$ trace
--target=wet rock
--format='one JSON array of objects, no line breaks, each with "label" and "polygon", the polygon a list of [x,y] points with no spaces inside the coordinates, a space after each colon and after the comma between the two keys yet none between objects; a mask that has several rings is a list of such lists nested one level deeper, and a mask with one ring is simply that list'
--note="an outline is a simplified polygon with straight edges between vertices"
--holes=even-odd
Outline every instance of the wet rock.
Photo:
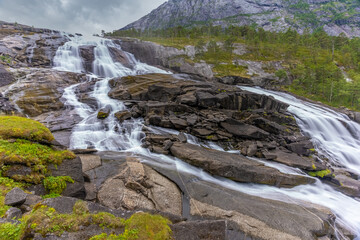
[{"label": "wet rock", "polygon": [[109,52],[111,57],[112,57],[113,61],[116,62],[120,63],[124,66],[128,68],[133,68],[133,64],[131,60],[127,54],[123,51],[117,48],[113,47],[108,47]]},{"label": "wet rock", "polygon": [[186,135],[182,132],[180,132],[177,137],[180,142],[183,143],[187,143],[187,139]]},{"label": "wet rock", "polygon": [[0,87],[2,87],[10,84],[14,82],[15,80],[15,79],[11,73],[7,71],[3,65],[1,63],[0,66]]},{"label": "wet rock", "polygon": [[5,205],[12,206],[18,206],[22,204],[26,201],[27,194],[22,190],[21,189],[16,187],[17,188],[14,188],[9,192],[6,194],[5,199]]},{"label": "wet rock", "polygon": [[280,125],[275,122],[273,122],[263,118],[258,118],[253,120],[254,125],[269,133],[274,134],[280,134],[280,133],[284,134],[288,134],[286,131],[286,127]]},{"label": "wet rock", "polygon": [[84,64],[85,71],[89,72],[93,72],[93,66],[92,66],[95,59],[95,55],[94,50],[95,46],[91,45],[87,45],[79,47],[79,51],[80,55],[83,60],[83,66]]},{"label": "wet rock", "polygon": [[22,212],[19,208],[15,208],[14,207],[10,208],[10,209],[6,211],[5,216],[5,218],[10,219],[20,219],[22,216]]},{"label": "wet rock", "polygon": [[299,142],[288,144],[287,147],[288,149],[295,153],[300,154],[298,155],[309,156],[312,152],[309,150],[314,148],[313,144],[309,141],[301,141],[303,142]]},{"label": "wet rock", "polygon": [[187,121],[176,117],[175,116],[171,116],[169,119],[172,124],[174,125],[175,129],[181,130],[186,128],[188,125],[187,126]]},{"label": "wet rock", "polygon": [[230,133],[236,136],[247,139],[266,139],[269,135],[269,133],[265,131],[254,126],[242,123],[233,119],[229,119],[226,121],[221,123],[221,126]]},{"label": "wet rock", "polygon": [[129,111],[122,111],[115,113],[115,116],[120,123],[125,122],[123,121],[127,120],[131,119],[132,115]]},{"label": "wet rock", "polygon": [[196,106],[197,104],[197,99],[194,93],[195,92],[191,92],[187,93],[178,97],[178,101],[182,104],[185,104],[191,106]]},{"label": "wet rock", "polygon": [[[326,170],[326,166],[325,165],[310,158],[306,157],[302,157],[290,152],[285,149],[275,149],[277,150],[272,150],[263,152],[264,156],[266,156],[274,161],[293,167],[303,169],[308,171],[312,171],[316,170],[317,171]],[[276,155],[276,158],[272,157]]]},{"label": "wet rock", "polygon": [[13,73],[15,77],[20,79],[15,86],[6,94],[13,99],[17,99],[16,103],[23,111],[23,113],[31,117],[35,117],[48,112],[65,110],[64,105],[60,99],[62,98],[64,92],[64,88],[68,86],[85,80],[85,76],[82,74],[57,71],[53,69],[45,69],[41,68],[37,69],[27,68],[21,68],[17,69],[14,69]]},{"label": "wet rock", "polygon": [[257,150],[257,145],[255,144],[251,144],[247,149],[247,153],[246,155],[250,157],[252,157],[256,154]]},{"label": "wet rock", "polygon": [[107,106],[103,108],[98,111],[97,118],[100,119],[106,119],[109,115],[111,111],[111,106]]},{"label": "wet rock", "polygon": [[194,166],[199,167],[214,175],[228,178],[240,182],[250,182],[270,185],[274,185],[280,187],[292,187],[303,184],[314,183],[313,179],[307,177],[296,175],[289,175],[280,172],[276,169],[264,166],[264,165],[248,159],[239,155],[213,150],[209,150],[196,145],[188,144],[174,143],[170,150],[173,155]]}]

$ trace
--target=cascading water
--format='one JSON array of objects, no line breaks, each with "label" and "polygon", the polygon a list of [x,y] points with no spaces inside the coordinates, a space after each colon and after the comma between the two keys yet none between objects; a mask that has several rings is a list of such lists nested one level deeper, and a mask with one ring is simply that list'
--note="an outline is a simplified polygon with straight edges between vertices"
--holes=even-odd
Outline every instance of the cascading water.
[{"label": "cascading water", "polygon": [[[107,47],[114,47],[121,50],[119,45],[115,45],[112,41],[98,38],[90,40],[85,40],[79,37],[74,37],[57,51],[54,61],[55,69],[79,73],[84,71],[78,47],[85,45],[94,45],[95,60],[93,64],[93,73],[88,75],[88,81],[97,81],[91,96],[97,100],[97,106],[96,110],[78,100],[75,93],[78,84],[67,88],[63,96],[66,100],[65,104],[70,107],[75,108],[82,120],[73,130],[71,138],[71,149],[93,147],[101,151],[107,150],[118,151],[124,151],[145,156],[143,160],[151,164],[191,174],[201,179],[224,187],[256,196],[288,202],[307,201],[328,207],[336,214],[338,222],[347,227],[360,236],[360,217],[356,214],[360,212],[360,202],[338,192],[318,180],[312,185],[304,185],[289,189],[282,189],[269,186],[253,184],[240,184],[227,179],[214,177],[199,169],[172,157],[152,153],[147,149],[141,147],[141,139],[145,136],[142,131],[143,119],[135,119],[124,121],[121,125],[115,118],[114,113],[127,109],[124,104],[108,97],[109,87],[109,78],[148,73],[167,73],[162,70],[139,62],[130,53],[125,53],[130,60],[132,67],[128,68],[119,63],[113,61]],[[301,171],[278,164],[272,164],[271,166],[290,174],[303,174]],[[107,108],[111,109],[109,117],[104,120],[97,119],[97,111],[102,108]],[[314,111],[319,111],[331,118],[336,113],[314,106]],[[218,150],[224,150],[212,142],[204,143],[206,147]],[[201,144],[195,137],[188,135],[189,142],[193,144]],[[165,129],[153,128],[153,131],[170,131]],[[179,133],[170,129],[173,135]],[[357,132],[352,131],[354,139]],[[349,123],[348,128],[355,127]]]},{"label": "cascading water", "polygon": [[244,87],[240,87],[242,89],[256,93],[270,95],[277,99],[290,105],[288,111],[296,117],[297,122],[303,133],[305,135],[310,137],[319,153],[324,155],[330,159],[335,165],[345,167],[349,169],[360,176],[360,125],[352,121],[345,115],[334,111],[328,108],[300,100],[288,94],[284,93],[271,91],[258,88]]}]

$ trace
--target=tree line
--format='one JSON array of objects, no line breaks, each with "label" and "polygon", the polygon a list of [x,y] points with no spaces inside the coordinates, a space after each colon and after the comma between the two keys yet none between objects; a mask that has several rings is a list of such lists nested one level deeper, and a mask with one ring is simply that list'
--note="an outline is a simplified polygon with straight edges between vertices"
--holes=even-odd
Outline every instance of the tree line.
[{"label": "tree line", "polygon": [[[278,71],[276,75],[282,78],[288,78],[292,83],[288,88],[288,90],[313,99],[322,101],[335,106],[346,106],[355,109],[360,109],[360,38],[347,38],[344,33],[337,36],[329,36],[321,27],[313,31],[306,29],[300,34],[295,30],[290,28],[282,32],[278,32],[266,31],[262,28],[255,26],[234,26],[224,27],[209,24],[205,25],[193,27],[185,27],[181,26],[164,29],[151,29],[143,31],[132,29],[107,33],[104,35],[116,37],[133,37],[147,39],[158,38],[170,40],[184,39],[191,42],[200,49],[204,45],[208,46],[209,51],[218,51],[215,56],[222,51],[228,51],[232,49],[234,42],[244,43],[251,52],[243,56],[231,56],[234,58],[245,58],[249,60],[262,61],[270,61],[272,60],[281,61],[283,66],[285,66],[286,72]],[[223,42],[223,48],[217,48],[215,42]]]}]

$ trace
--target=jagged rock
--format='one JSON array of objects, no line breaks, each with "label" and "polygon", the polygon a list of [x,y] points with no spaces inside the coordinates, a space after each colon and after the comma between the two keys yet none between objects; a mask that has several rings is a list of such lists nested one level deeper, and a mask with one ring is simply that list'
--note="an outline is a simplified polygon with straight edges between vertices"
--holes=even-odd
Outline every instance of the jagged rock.
[{"label": "jagged rock", "polygon": [[5,205],[12,206],[18,206],[22,204],[26,201],[27,194],[22,190],[21,189],[16,187],[17,188],[14,188],[9,192],[6,194],[5,199]]},{"label": "jagged rock", "polygon": [[115,117],[119,120],[118,121],[122,123],[123,122],[126,120],[130,119],[132,116],[132,114],[128,111],[122,111],[115,113]]},{"label": "jagged rock", "polygon": [[116,209],[122,209],[135,210],[140,208],[154,210],[158,210],[171,213],[177,215],[181,215],[182,210],[181,205],[181,194],[176,185],[159,174],[149,167],[142,164],[136,159],[132,158],[127,158],[127,162],[120,166],[119,174],[107,180],[101,187],[98,194],[98,199],[101,204]]},{"label": "jagged rock", "polygon": [[204,108],[212,107],[216,106],[217,100],[217,98],[213,95],[207,92],[203,92],[200,91],[196,92],[196,96],[198,104],[201,107],[206,107]]},{"label": "jagged rock", "polygon": [[[250,25],[254,22],[266,30],[277,31],[281,31],[284,29],[292,28],[301,33],[309,26],[307,22],[295,19],[299,9],[294,7],[295,1],[276,0],[268,2],[239,0],[231,1],[221,1],[203,0],[192,2],[185,0],[180,1],[176,0],[171,0],[160,6],[147,15],[136,21],[124,27],[123,29],[135,29],[143,31],[150,29],[162,29],[179,26],[188,26],[196,23],[216,21],[216,24],[223,27],[233,25]],[[338,20],[334,22],[332,19],[337,14],[343,14],[350,15],[351,10],[360,8],[359,4],[353,5],[349,5],[341,1],[336,1],[322,0],[320,1],[308,1],[306,9],[302,9],[302,14],[310,14],[317,20],[311,26],[313,31],[319,26],[324,26],[324,30],[331,35],[338,35],[343,32],[347,36],[359,36],[360,29],[357,25],[358,14],[350,16],[345,20]],[[337,8],[325,9],[329,2],[336,2]],[[294,19],[294,21],[286,21],[287,18]],[[276,17],[277,21],[273,21]]]},{"label": "jagged rock", "polygon": [[12,74],[8,72],[2,64],[0,64],[0,87],[2,87],[10,84],[14,82],[15,80]]},{"label": "jagged rock", "polygon": [[184,129],[188,126],[187,123],[187,121],[176,117],[175,116],[171,116],[169,119],[172,124],[174,125],[175,129],[180,129],[178,130]]},{"label": "jagged rock", "polygon": [[272,150],[263,152],[264,156],[268,156],[266,157],[270,160],[271,158],[272,160],[292,167],[296,167],[302,169],[310,171],[314,171],[315,170],[317,171],[326,170],[326,166],[325,165],[318,162],[313,159],[306,157],[302,157],[290,152],[286,152],[286,150],[284,149],[275,149],[277,150]]},{"label": "jagged rock", "polygon": [[109,52],[111,57],[112,57],[113,61],[116,62],[120,63],[124,66],[128,68],[132,68],[133,65],[128,55],[123,51],[117,48],[113,47],[108,47]]},{"label": "jagged rock", "polygon": [[174,143],[170,150],[173,155],[194,166],[199,167],[212,174],[215,175],[228,178],[240,182],[250,182],[277,186],[282,187],[292,187],[298,185],[310,183],[314,182],[314,180],[304,176],[283,174],[276,169],[264,166],[264,165],[248,159],[239,155],[214,150],[210,150],[191,144]]},{"label": "jagged rock", "polygon": [[10,209],[6,211],[5,216],[5,218],[10,219],[20,219],[22,216],[22,212],[19,208],[15,208],[14,207],[10,208]]},{"label": "jagged rock", "polygon": [[98,111],[97,118],[100,119],[106,119],[109,115],[111,111],[111,106],[107,106],[103,108]]},{"label": "jagged rock", "polygon": [[264,131],[261,129],[257,128],[257,127],[242,123],[233,119],[229,119],[226,121],[221,123],[221,126],[225,129],[230,133],[236,136],[248,139],[266,139],[269,135],[269,133]]},{"label": "jagged rock", "polygon": [[187,143],[187,139],[186,135],[182,132],[180,132],[177,137],[180,142],[183,143]]},{"label": "jagged rock", "polygon": [[82,171],[85,172],[86,172],[93,169],[98,167],[101,166],[101,159],[99,156],[95,155],[85,154],[87,155],[82,154],[78,154],[79,159],[80,158],[82,165]]},{"label": "jagged rock", "polygon": [[311,152],[310,149],[313,149],[314,147],[312,143],[308,140],[306,141],[298,142],[289,144],[288,143],[287,148],[293,152],[298,154],[300,155],[309,156]]},{"label": "jagged rock", "polygon": [[88,72],[92,72],[93,70],[93,69],[92,65],[95,59],[95,55],[94,50],[95,46],[89,45],[85,45],[87,46],[83,46],[79,47],[79,51],[80,55],[83,60],[83,64],[86,71]]}]

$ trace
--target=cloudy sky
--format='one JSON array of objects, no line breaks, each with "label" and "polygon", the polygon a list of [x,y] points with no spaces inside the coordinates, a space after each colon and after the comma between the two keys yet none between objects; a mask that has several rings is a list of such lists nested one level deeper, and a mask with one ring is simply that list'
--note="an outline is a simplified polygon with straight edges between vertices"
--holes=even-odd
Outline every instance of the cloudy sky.
[{"label": "cloudy sky", "polygon": [[0,20],[11,22],[15,22],[31,26],[48,28],[57,30],[61,30],[72,33],[76,32],[86,34],[100,33],[102,29],[108,32],[123,27],[147,14],[167,0],[0,0]]}]

